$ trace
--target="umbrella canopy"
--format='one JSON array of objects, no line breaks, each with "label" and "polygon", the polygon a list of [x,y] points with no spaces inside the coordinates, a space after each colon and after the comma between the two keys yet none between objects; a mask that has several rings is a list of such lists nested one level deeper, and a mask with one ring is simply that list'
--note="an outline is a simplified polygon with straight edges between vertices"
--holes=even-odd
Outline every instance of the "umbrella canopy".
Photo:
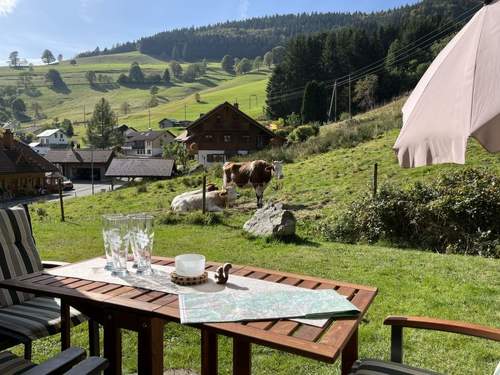
[{"label": "umbrella canopy", "polygon": [[453,39],[436,58],[422,78],[403,107],[403,127],[394,146],[401,167],[415,167],[434,164],[447,163],[464,164],[468,137],[474,137],[490,152],[500,152],[500,0],[486,1],[486,4]]}]

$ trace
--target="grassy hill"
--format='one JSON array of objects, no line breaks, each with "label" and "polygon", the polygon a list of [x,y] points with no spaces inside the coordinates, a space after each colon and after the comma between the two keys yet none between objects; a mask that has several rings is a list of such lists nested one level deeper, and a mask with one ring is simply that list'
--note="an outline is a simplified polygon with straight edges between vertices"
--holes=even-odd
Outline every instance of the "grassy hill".
[{"label": "grassy hill", "polygon": [[[46,119],[37,122],[38,125],[50,124],[54,118],[62,119],[67,118],[75,122],[80,122],[91,116],[95,104],[99,98],[104,97],[109,101],[119,118],[119,123],[126,123],[138,129],[147,129],[149,125],[149,112],[145,104],[150,97],[149,89],[152,85],[121,86],[117,84],[98,84],[91,88],[85,77],[85,73],[92,70],[99,74],[109,75],[115,81],[121,73],[127,74],[131,63],[135,61],[139,63],[145,74],[162,73],[168,66],[168,62],[135,52],[121,54],[79,58],[75,66],[66,61],[57,65],[34,67],[33,85],[39,90],[39,96],[32,97],[25,94],[21,96],[28,108],[28,115],[32,116],[31,105],[35,102],[40,104]],[[151,128],[157,128],[160,119],[167,117],[192,120],[224,101],[240,101],[242,110],[253,116],[261,115],[264,102],[264,93],[270,71],[252,72],[243,76],[234,76],[223,71],[218,62],[209,62],[206,75],[191,83],[174,80],[168,85],[158,85],[160,90],[157,96],[160,105],[151,109]],[[49,68],[57,69],[61,74],[67,86],[67,90],[57,92],[48,88],[44,81],[44,75]],[[16,85],[20,71],[1,66],[0,71],[0,86]],[[120,112],[120,107],[125,101],[131,106],[130,113],[126,115]],[[81,140],[84,134],[84,128],[76,125],[76,139]],[[201,94],[201,102],[197,103],[193,95],[197,92]]]},{"label": "grassy hill", "polygon": [[[380,292],[360,329],[360,357],[388,358],[390,338],[389,329],[381,324],[388,314],[422,315],[477,322],[492,326],[500,326],[499,303],[491,299],[500,287],[497,275],[500,260],[456,255],[444,255],[407,249],[398,249],[381,246],[351,245],[326,242],[308,230],[316,221],[333,216],[359,195],[370,191],[372,164],[377,161],[380,167],[380,183],[388,182],[400,184],[431,178],[461,166],[451,165],[405,170],[399,168],[391,148],[398,130],[392,130],[376,139],[351,148],[336,149],[320,154],[300,157],[285,166],[283,186],[273,183],[265,193],[265,200],[279,200],[294,205],[299,221],[299,233],[302,239],[292,243],[254,239],[242,234],[241,225],[252,215],[255,208],[255,199],[250,191],[243,192],[236,205],[211,225],[200,225],[200,214],[187,215],[180,221],[169,212],[170,201],[175,195],[194,188],[200,176],[191,176],[146,184],[146,190],[129,187],[110,193],[68,200],[65,206],[67,223],[58,222],[58,203],[34,205],[33,210],[35,236],[44,258],[73,261],[103,254],[99,216],[103,213],[153,211],[157,218],[155,254],[171,256],[187,252],[201,252],[211,260],[253,265],[376,286]],[[405,340],[405,359],[407,363],[451,374],[475,373],[491,373],[497,362],[498,345],[479,340],[435,333],[408,331]],[[325,365],[256,346],[253,352],[253,368],[257,374],[315,374],[322,375],[338,373],[338,366]],[[166,367],[199,369],[199,335],[192,329],[169,324],[166,331]],[[469,148],[468,165],[489,167],[500,172],[500,157],[488,154],[472,141]],[[357,118],[360,122],[379,123],[398,120],[399,102]],[[135,347],[137,343],[135,335],[126,332],[124,340],[124,360],[127,373],[136,370]],[[231,362],[231,341],[222,338],[220,350],[220,372],[227,375]],[[58,350],[56,339],[47,339],[43,345],[35,344],[35,359],[39,360]],[[84,346],[85,329],[80,328],[73,342]],[[210,173],[209,182],[221,183],[216,173]],[[322,130],[326,132],[340,125],[334,124]],[[441,358],[454,358],[446,362]]]}]

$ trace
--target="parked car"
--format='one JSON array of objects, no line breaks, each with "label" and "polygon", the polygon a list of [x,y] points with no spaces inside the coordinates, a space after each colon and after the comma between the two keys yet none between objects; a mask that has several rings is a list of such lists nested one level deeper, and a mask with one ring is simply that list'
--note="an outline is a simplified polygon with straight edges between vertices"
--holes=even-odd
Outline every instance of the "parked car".
[{"label": "parked car", "polygon": [[72,190],[74,189],[73,182],[69,179],[66,177],[64,177],[63,182],[63,190],[65,191]]}]

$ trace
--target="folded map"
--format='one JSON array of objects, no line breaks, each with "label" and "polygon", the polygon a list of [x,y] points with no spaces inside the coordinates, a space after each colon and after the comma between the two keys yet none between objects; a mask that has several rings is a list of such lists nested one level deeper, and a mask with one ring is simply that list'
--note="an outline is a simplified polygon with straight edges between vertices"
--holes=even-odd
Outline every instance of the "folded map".
[{"label": "folded map", "polygon": [[199,323],[234,322],[292,318],[315,319],[323,319],[358,316],[359,310],[343,296],[332,290],[309,290],[305,289],[293,291],[288,290],[251,292],[241,291],[223,294],[215,293],[191,293],[179,295],[180,318],[182,324]]}]

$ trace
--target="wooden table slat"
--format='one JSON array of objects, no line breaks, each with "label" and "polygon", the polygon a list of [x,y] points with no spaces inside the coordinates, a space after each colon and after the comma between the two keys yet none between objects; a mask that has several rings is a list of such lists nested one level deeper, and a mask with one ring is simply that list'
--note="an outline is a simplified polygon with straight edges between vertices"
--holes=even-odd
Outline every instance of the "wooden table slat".
[{"label": "wooden table slat", "polygon": [[255,279],[263,279],[270,274],[262,272],[256,271],[258,272],[253,272],[247,275],[246,277],[252,278]]},{"label": "wooden table slat", "polygon": [[300,338],[307,341],[316,341],[316,339],[320,337],[325,328],[321,327],[317,327],[309,325],[303,324],[302,324],[293,332],[293,337]]},{"label": "wooden table slat", "polygon": [[279,321],[273,325],[269,331],[279,335],[289,336],[299,325],[299,323],[297,322],[292,321],[288,320],[281,320]]},{"label": "wooden table slat", "polygon": [[281,284],[285,284],[294,286],[300,283],[302,280],[298,278],[292,277],[286,277],[286,278],[280,281],[279,283]]},{"label": "wooden table slat", "polygon": [[298,284],[297,287],[299,287],[309,289],[314,289],[321,284],[315,281],[308,280],[304,280]]}]

